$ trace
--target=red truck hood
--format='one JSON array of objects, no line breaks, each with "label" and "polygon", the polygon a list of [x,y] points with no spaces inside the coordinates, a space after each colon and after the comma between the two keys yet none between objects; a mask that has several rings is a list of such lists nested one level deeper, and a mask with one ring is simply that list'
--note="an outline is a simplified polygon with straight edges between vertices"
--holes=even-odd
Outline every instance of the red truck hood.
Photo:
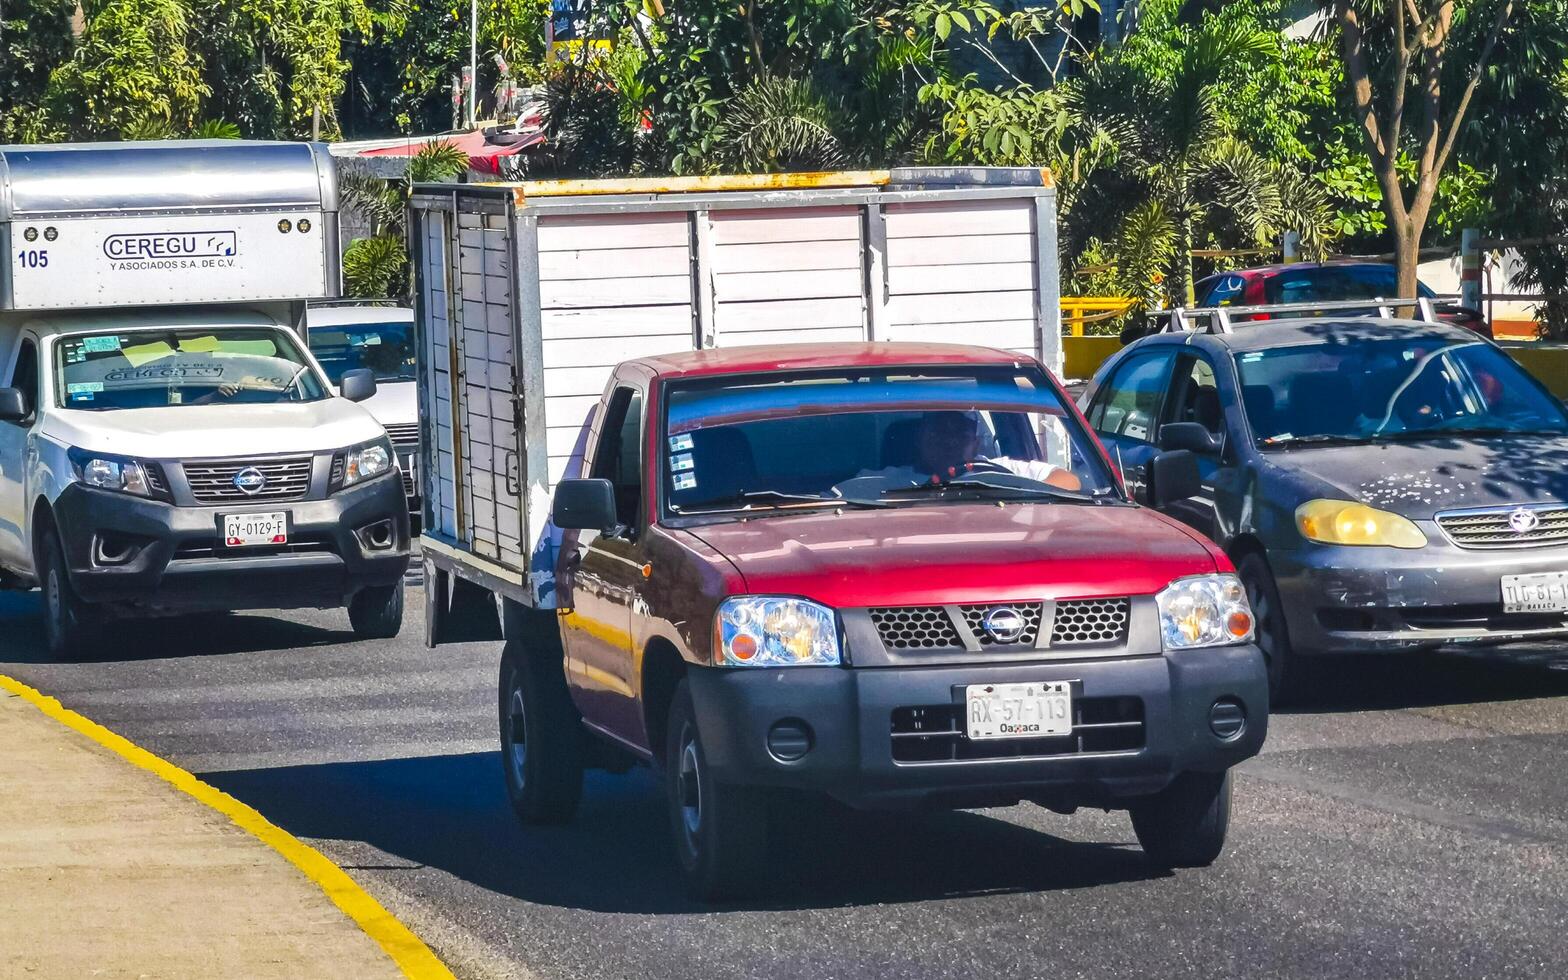
[{"label": "red truck hood", "polygon": [[973,603],[1152,594],[1180,576],[1215,572],[1219,566],[1211,549],[1172,520],[1145,509],[1120,506],[963,504],[869,511],[819,512],[697,527],[686,531],[728,559],[741,574],[745,593],[801,595],[838,608],[947,603]]}]

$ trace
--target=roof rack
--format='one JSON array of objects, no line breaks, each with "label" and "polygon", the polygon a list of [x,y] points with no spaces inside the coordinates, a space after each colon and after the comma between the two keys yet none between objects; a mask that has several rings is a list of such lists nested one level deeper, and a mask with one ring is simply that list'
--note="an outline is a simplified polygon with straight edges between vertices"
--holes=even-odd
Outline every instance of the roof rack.
[{"label": "roof rack", "polygon": [[1440,322],[1437,313],[1438,298],[1420,297],[1414,300],[1377,298],[1372,299],[1241,306],[1175,308],[1148,312],[1146,316],[1149,322],[1157,326],[1156,332],[1194,332],[1227,334],[1233,333],[1240,318],[1242,326],[1251,321],[1244,318],[1261,314],[1265,319],[1276,315],[1293,313],[1312,314],[1335,312],[1387,319],[1398,319],[1397,310],[1405,306],[1416,306],[1418,320],[1431,323]]}]

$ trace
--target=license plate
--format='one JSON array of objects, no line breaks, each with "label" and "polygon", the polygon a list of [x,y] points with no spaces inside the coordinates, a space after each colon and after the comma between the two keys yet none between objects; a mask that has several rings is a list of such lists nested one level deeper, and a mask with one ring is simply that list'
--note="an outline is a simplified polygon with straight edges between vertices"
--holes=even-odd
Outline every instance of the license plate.
[{"label": "license plate", "polygon": [[1039,737],[1069,735],[1072,730],[1071,687],[1067,681],[966,686],[967,735],[974,740]]},{"label": "license plate", "polygon": [[230,547],[287,544],[287,513],[283,512],[228,515],[222,517],[225,544]]},{"label": "license plate", "polygon": [[1504,613],[1568,612],[1568,571],[1502,576],[1501,583]]}]

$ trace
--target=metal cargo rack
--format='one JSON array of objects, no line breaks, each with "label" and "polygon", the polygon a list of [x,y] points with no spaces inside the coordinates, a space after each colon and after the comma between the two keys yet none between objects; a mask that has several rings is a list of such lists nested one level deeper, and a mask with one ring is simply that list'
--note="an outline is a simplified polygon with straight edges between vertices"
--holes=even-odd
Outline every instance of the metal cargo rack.
[{"label": "metal cargo rack", "polygon": [[1196,332],[1229,334],[1249,323],[1266,322],[1283,314],[1294,314],[1302,318],[1323,314],[1349,314],[1386,319],[1409,319],[1398,316],[1398,309],[1414,306],[1417,311],[1416,322],[1440,323],[1436,308],[1441,298],[1421,297],[1414,300],[1377,298],[1364,300],[1330,301],[1267,305],[1175,308],[1148,312],[1145,319],[1156,328],[1153,332]]}]

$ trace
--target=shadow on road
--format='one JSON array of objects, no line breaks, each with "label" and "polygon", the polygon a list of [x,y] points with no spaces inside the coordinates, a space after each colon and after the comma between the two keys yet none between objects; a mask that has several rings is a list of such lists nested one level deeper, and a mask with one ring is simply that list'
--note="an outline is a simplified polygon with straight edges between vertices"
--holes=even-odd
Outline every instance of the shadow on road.
[{"label": "shadow on road", "polygon": [[1295,704],[1275,711],[1279,714],[1315,714],[1345,711],[1388,710],[1568,696],[1568,645],[1540,644],[1414,654],[1322,657],[1315,690]]},{"label": "shadow on road", "polygon": [[[232,654],[317,647],[355,640],[345,618],[343,630],[331,630],[268,615],[211,613],[172,617],[114,620],[100,627],[101,640],[93,653],[76,658],[75,663],[101,663],[164,658]],[[40,593],[0,592],[0,658],[17,663],[49,663],[39,608]]]},{"label": "shadow on road", "polygon": [[[382,761],[211,773],[201,778],[253,806],[298,837],[367,842],[387,854],[439,869],[483,888],[534,903],[604,912],[659,914],[710,910],[686,897],[674,859],[660,788],[651,772],[639,768],[624,776],[590,774],[578,820],[565,827],[523,827],[515,820],[504,796],[497,752]],[[909,902],[975,894],[1074,889],[1153,877],[1136,845],[1070,842],[977,813],[879,814],[832,808],[781,806],[774,814],[770,879],[758,889],[765,901],[747,908],[784,909]]]}]

